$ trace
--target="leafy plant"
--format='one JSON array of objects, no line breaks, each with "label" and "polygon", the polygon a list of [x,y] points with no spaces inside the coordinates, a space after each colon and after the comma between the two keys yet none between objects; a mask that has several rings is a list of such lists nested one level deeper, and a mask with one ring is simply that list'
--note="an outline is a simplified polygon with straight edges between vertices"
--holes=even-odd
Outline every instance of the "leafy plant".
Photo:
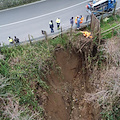
[{"label": "leafy plant", "polygon": [[[10,47],[4,46],[1,49],[1,53],[5,55],[7,59],[0,61],[0,73],[6,77],[10,78],[9,84],[10,85],[5,87],[3,94],[4,94],[7,92],[15,96],[18,100],[20,106],[24,106],[32,108],[34,111],[38,111],[42,116],[43,110],[40,106],[36,98],[36,83],[37,85],[37,86],[45,90],[49,90],[49,87],[43,79],[46,80],[46,77],[53,65],[54,59],[53,61],[54,58],[52,53],[56,45],[60,44],[60,45],[65,47],[67,43],[68,39],[66,35],[63,35],[63,37],[58,37],[53,40],[45,41],[34,43],[32,45],[28,44],[24,45]],[[32,85],[35,84],[34,86]]]},{"label": "leafy plant", "polygon": [[17,6],[29,3],[34,2],[39,0],[0,0],[1,5],[0,3],[0,9],[4,9]]}]

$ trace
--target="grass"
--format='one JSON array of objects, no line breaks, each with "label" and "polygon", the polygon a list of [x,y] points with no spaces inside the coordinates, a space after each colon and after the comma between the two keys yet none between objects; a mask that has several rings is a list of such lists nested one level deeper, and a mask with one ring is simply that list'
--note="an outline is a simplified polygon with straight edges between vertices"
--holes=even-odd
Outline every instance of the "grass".
[{"label": "grass", "polygon": [[[110,81],[108,85],[107,83],[108,87],[108,92],[107,90],[108,94],[104,95],[104,96],[106,99],[107,100],[103,99],[105,100],[100,102],[102,102],[102,106],[104,106],[104,108],[102,112],[101,112],[103,119],[108,120],[119,120],[120,118],[120,106],[119,93],[118,95],[119,89],[118,91],[119,87],[118,88],[119,84],[119,80],[120,82],[119,76],[117,80],[115,80],[117,79],[113,76],[111,77],[110,77],[111,83]],[[111,28],[112,27],[116,26],[116,25],[120,24],[120,16],[116,15],[116,17],[111,16],[107,22],[105,22],[101,23],[101,27],[102,31],[104,31]],[[110,38],[116,35],[118,34],[116,33],[120,30],[118,29],[113,32],[115,33],[112,33],[112,32],[105,35],[103,35],[102,39],[106,39],[105,40]],[[110,75],[113,75],[117,74],[117,71],[113,71],[114,74],[113,74],[110,72],[108,73],[108,79],[109,77]],[[110,44],[112,45],[108,47],[111,49],[111,48],[113,49],[115,47],[117,48],[117,46],[115,46],[112,48],[111,46],[114,44]],[[113,57],[111,58],[114,58],[116,60],[115,56],[117,55],[117,50]],[[108,55],[108,52],[111,57],[111,55],[113,53],[109,53],[111,51],[109,50],[110,51],[106,51]],[[117,42],[113,37],[113,39],[117,44]],[[113,91],[109,93],[109,91],[108,93],[109,90]],[[106,82],[110,80],[109,79],[108,80],[107,78]],[[118,81],[118,82],[116,85],[115,82]],[[102,56],[104,55],[102,52]],[[103,102],[106,101],[105,103]],[[119,69],[118,67],[117,69]]]},{"label": "grass", "polygon": [[61,44],[64,48],[67,43],[68,39],[67,35],[64,34],[63,38],[59,37],[55,38],[57,39],[51,40],[50,39],[49,44],[53,46],[54,47],[55,47],[59,44]]},{"label": "grass", "polygon": [[101,23],[101,31],[104,31],[111,28],[112,27],[116,26],[116,25],[120,24],[120,16],[118,15],[115,16],[117,17],[110,16],[108,20],[107,21],[103,21],[103,23]]},{"label": "grass", "polygon": [[[36,82],[39,86],[38,87],[44,89],[42,90],[47,91],[49,90],[49,86],[46,83],[47,79],[46,77],[52,67],[52,66],[54,63],[54,59],[53,52],[56,46],[59,44],[65,48],[67,43],[68,43],[68,39],[67,35],[63,35],[63,37],[58,37],[54,39],[51,39],[45,42],[41,41],[30,45],[31,44],[27,44],[23,46],[16,46],[8,48],[5,46],[1,48],[1,53],[5,55],[6,57],[6,59],[0,61],[0,73],[7,79],[5,80],[10,79],[4,83],[6,86],[2,88],[0,86],[0,93],[4,95],[7,93],[9,93],[15,96],[16,100],[17,99],[20,106],[25,106],[30,109],[32,109],[35,113],[35,111],[39,112],[39,113],[41,117],[44,110],[40,107],[39,103],[36,98]],[[115,23],[112,24],[113,18],[111,17],[104,25],[102,22],[101,26],[102,30],[106,30],[111,26],[113,26],[117,24]],[[108,119],[113,116],[113,112],[109,111],[103,113],[103,117],[105,117]],[[100,66],[102,61],[104,60],[103,55],[103,51],[100,51],[99,55],[98,64]],[[113,111],[115,111],[114,115],[118,115],[119,111],[113,108]],[[79,31],[78,33],[74,35],[74,38],[82,34]],[[91,59],[89,55],[88,58],[89,62],[91,62]],[[112,36],[108,34],[109,35],[105,37],[107,38]],[[2,115],[4,114],[0,113],[2,117]],[[117,23],[119,21],[118,19]],[[95,39],[94,42],[96,42]],[[110,115],[109,116],[109,117],[106,116]],[[44,82],[43,80],[44,78]]]},{"label": "grass", "polygon": [[[108,20],[107,21],[103,21],[101,24],[101,32],[102,32],[116,26],[116,25],[120,24],[120,16],[118,15],[117,14],[114,18],[114,16],[110,16]],[[102,35],[103,37],[101,38],[106,39],[107,39],[112,37],[116,35],[117,34],[117,30],[115,30],[113,34],[111,30],[111,32],[104,35],[103,33]]]},{"label": "grass", "polygon": [[105,118],[107,120],[120,120],[120,108],[114,107],[113,106],[113,111],[101,112],[103,118]]},{"label": "grass", "polygon": [[[16,46],[8,48],[5,46],[1,48],[1,53],[5,55],[6,57],[6,59],[0,61],[0,72],[2,75],[3,76],[10,79],[9,84],[9,86],[5,86],[4,90],[0,88],[1,91],[4,91],[3,94],[9,93],[15,95],[18,100],[20,106],[22,106],[24,105],[29,108],[32,108],[32,110],[37,111],[38,111],[40,115],[43,113],[43,110],[36,99],[36,87],[32,85],[34,84],[38,84],[40,88],[45,89],[43,90],[47,91],[49,90],[49,86],[46,83],[46,77],[50,70],[54,61],[53,54],[54,48],[55,48],[57,44],[59,44],[64,47],[66,46],[68,39],[66,35],[63,35],[63,37],[58,37],[53,40],[49,40],[48,42],[42,41],[35,43],[31,45],[29,44],[22,46]],[[42,80],[44,79],[45,81]]]},{"label": "grass", "polygon": [[41,1],[39,0],[0,0],[0,10],[9,8],[18,6],[26,4],[37,1]]},{"label": "grass", "polygon": [[7,59],[6,61],[0,60],[0,73],[5,76],[8,76],[9,71],[9,67]]}]

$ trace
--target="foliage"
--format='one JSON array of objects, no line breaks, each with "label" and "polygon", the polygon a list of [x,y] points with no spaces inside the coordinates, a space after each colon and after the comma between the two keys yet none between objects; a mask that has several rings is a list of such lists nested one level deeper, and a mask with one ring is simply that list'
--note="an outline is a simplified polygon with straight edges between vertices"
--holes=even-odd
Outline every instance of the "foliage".
[{"label": "foliage", "polygon": [[0,0],[0,9],[4,9],[17,6],[29,3],[37,1],[40,1],[38,0]]},{"label": "foliage", "polygon": [[113,110],[112,111],[102,112],[101,113],[103,118],[105,118],[107,120],[119,120],[120,118],[120,108],[118,108],[118,103],[117,106],[114,106],[113,104]]},{"label": "foliage", "polygon": [[1,60],[0,61],[0,73],[5,76],[8,76],[9,66],[7,61]]},{"label": "foliage", "polygon": [[83,33],[81,32],[77,32],[77,33],[73,35],[75,36],[79,36]]},{"label": "foliage", "polygon": [[[101,31],[104,31],[113,27],[119,24],[120,24],[120,16],[118,15],[114,16],[116,17],[110,16],[108,19],[108,20],[101,23]],[[119,27],[116,31],[116,28],[113,33],[112,29],[111,31],[104,34],[103,32],[102,37],[103,35],[102,39],[107,39],[112,37],[116,35],[117,35],[117,34],[119,30]]]},{"label": "foliage", "polygon": [[16,97],[11,94],[9,90],[9,89],[11,85],[10,81],[12,80],[10,79],[9,79],[5,77],[3,77],[0,73],[0,104],[1,102],[0,106],[1,110],[0,108],[0,119],[3,120],[9,120],[13,119],[18,120],[24,120],[32,118],[33,120],[36,120],[33,118],[36,118],[36,116],[40,118],[41,118],[39,113],[38,112],[34,113],[26,107],[24,106],[20,106],[19,101],[19,97]]},{"label": "foliage", "polygon": [[103,21],[101,24],[101,28],[103,32],[104,31],[108,29],[117,25],[118,25],[119,22],[120,24],[120,16],[118,15],[115,16],[117,17],[110,16],[107,21]]},{"label": "foliage", "polygon": [[55,47],[59,44],[61,44],[64,48],[67,43],[68,39],[66,34],[65,33],[61,39],[61,37],[57,37],[57,38],[49,41],[49,44],[53,46],[54,47]]},{"label": "foliage", "polygon": [[[1,49],[1,53],[5,55],[6,57],[6,59],[0,61],[0,73],[4,76],[9,79],[9,84],[8,86],[6,81],[5,86],[5,87],[1,89],[0,87],[0,90],[1,94],[5,95],[7,93],[14,95],[17,100],[19,104],[19,106],[23,106],[24,105],[29,108],[29,107],[33,109],[31,110],[37,111],[40,115],[43,113],[43,109],[40,106],[36,98],[36,84],[40,86],[37,86],[45,90],[49,90],[49,87],[43,79],[46,80],[46,77],[52,67],[54,60],[53,55],[53,51],[57,44],[64,46],[67,44],[67,36],[63,34],[63,38],[58,37],[53,40],[46,41],[42,41],[35,43],[31,44],[33,45],[28,44],[24,45],[9,47],[3,46]],[[2,115],[2,110],[1,113]]]},{"label": "foliage", "polygon": [[97,57],[97,63],[98,67],[101,67],[103,62],[104,60],[105,62],[104,52],[101,48],[97,54],[98,56],[97,55],[98,59]]}]

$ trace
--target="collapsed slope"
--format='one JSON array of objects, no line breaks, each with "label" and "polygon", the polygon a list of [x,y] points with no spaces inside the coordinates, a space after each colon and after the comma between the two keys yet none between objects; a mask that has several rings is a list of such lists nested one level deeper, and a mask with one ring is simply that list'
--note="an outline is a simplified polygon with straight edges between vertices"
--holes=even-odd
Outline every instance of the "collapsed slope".
[{"label": "collapsed slope", "polygon": [[84,96],[86,92],[92,93],[91,92],[93,91],[93,87],[89,84],[89,73],[88,73],[84,71],[83,73],[83,63],[84,65],[82,58],[83,56],[72,51],[65,51],[62,49],[54,53],[56,53],[56,61],[57,65],[61,68],[61,74],[56,74],[54,71],[56,70],[52,70],[50,75],[48,77],[48,81],[50,88],[50,92],[48,96],[48,99],[46,103],[45,109],[47,116],[46,120],[94,120],[98,119],[99,108],[98,110],[94,109],[94,106],[91,105],[93,104],[88,103],[84,100]]},{"label": "collapsed slope", "polygon": [[[55,63],[56,63],[59,70],[59,72],[56,72],[56,67],[53,67],[53,68],[50,73],[47,77],[48,78],[47,83],[50,87],[50,91],[47,95],[47,99],[45,105],[44,105],[46,120],[97,120],[101,119],[101,117],[108,119],[113,119],[118,120],[119,118],[119,93],[120,89],[119,82],[119,74],[120,70],[118,66],[119,66],[120,61],[119,56],[119,41],[120,39],[116,37],[109,39],[103,46],[102,44],[102,49],[103,50],[98,51],[97,52],[96,45],[92,44],[92,41],[87,40],[81,37],[80,40],[73,44],[74,47],[71,49],[64,50],[66,49],[61,48],[60,49],[55,51],[55,58],[56,56]],[[105,62],[101,63],[101,65],[105,66],[100,69],[98,68],[98,63],[102,60]],[[101,53],[101,51],[105,52],[99,56],[95,54],[97,54]],[[84,45],[81,50],[78,48],[84,44]],[[97,56],[99,57],[97,58],[93,58]],[[84,39],[84,43],[82,40]],[[103,116],[100,115],[102,114]]]},{"label": "collapsed slope", "polygon": [[[71,41],[67,44],[59,45],[55,48],[47,43],[38,43],[34,45],[20,46],[1,50],[9,56],[11,56],[8,61],[9,63],[9,67],[6,61],[2,61],[4,65],[1,73],[5,74],[11,78],[7,80],[1,79],[0,84],[2,89],[0,89],[1,93],[5,93],[7,90],[14,93],[17,97],[13,100],[14,97],[7,93],[5,98],[1,98],[1,106],[3,114],[2,118],[23,119],[23,114],[25,113],[20,114],[21,111],[27,111],[24,118],[30,116],[29,119],[42,120],[97,120],[101,119],[101,110],[104,118],[109,119],[110,117],[114,119],[119,118],[119,89],[119,83],[120,78],[119,73],[120,69],[119,68],[120,59],[119,52],[120,52],[119,45],[119,37],[107,41],[110,41],[103,46],[102,44],[103,50],[97,51],[97,47],[91,39],[87,39],[80,35],[75,37],[75,41]],[[57,39],[59,42],[64,43],[66,38],[60,41]],[[10,83],[4,87],[2,83]],[[26,110],[25,105],[29,108],[29,111]],[[49,52],[54,50],[54,55]],[[8,69],[11,74],[6,73]],[[102,65],[102,69],[98,68]],[[7,69],[4,68],[6,64]],[[47,46],[49,45],[49,49]],[[9,115],[9,111],[11,112]],[[11,69],[8,68],[11,67]]]},{"label": "collapsed slope", "polygon": [[[96,52],[96,46],[92,44],[92,40],[88,39],[85,38],[81,36],[82,37],[78,37],[78,41],[71,45],[66,49],[64,49],[60,46],[56,47],[54,54],[55,58],[55,60],[54,64],[52,68],[47,76],[47,78],[45,81],[50,88],[50,92],[43,92],[46,94],[41,93],[42,91],[41,92],[37,92],[38,101],[42,98],[42,104],[40,100],[40,102],[42,105],[45,111],[45,120],[94,120],[99,119],[100,108],[94,108],[93,104],[89,102],[86,102],[84,97],[86,93],[91,93],[94,91],[94,87],[90,84],[90,82],[89,78],[91,73],[89,70],[88,63],[89,65],[87,56],[90,55],[95,56]],[[38,91],[40,89],[41,89],[39,85]],[[80,45],[81,46],[83,47],[81,49]]]}]

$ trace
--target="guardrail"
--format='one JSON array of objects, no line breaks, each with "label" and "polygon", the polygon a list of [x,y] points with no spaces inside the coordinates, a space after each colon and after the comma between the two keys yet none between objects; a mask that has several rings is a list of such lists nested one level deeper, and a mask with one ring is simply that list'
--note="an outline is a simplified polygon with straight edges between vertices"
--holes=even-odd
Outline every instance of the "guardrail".
[{"label": "guardrail", "polygon": [[[44,34],[41,36],[36,38],[35,39],[32,35],[28,34],[28,40],[23,41],[16,44],[14,44],[4,45],[4,42],[3,45],[1,43],[0,47],[6,46],[7,47],[15,46],[28,43],[35,42],[39,41],[44,40],[46,39],[46,35]],[[54,38],[64,33],[70,32],[71,29],[70,25],[63,28],[61,25],[61,29],[56,32],[48,34],[47,33],[46,31],[47,37],[48,38]],[[81,26],[81,28],[85,27],[89,25],[91,20],[89,16],[89,20],[88,18],[87,21],[82,23]],[[73,25],[75,26],[71,28],[74,29],[74,31],[77,27],[77,25]]]},{"label": "guardrail", "polygon": [[[43,35],[39,37],[35,38],[31,35],[28,35],[28,40],[26,40],[16,44],[12,44],[12,45],[11,44],[7,45],[4,46],[8,47],[12,46],[16,45],[27,44],[25,43],[36,42],[42,40],[43,40],[47,39],[45,37],[47,36]],[[47,35],[48,38],[54,38],[62,34],[63,33],[65,33],[69,31],[70,32],[71,27],[70,29],[70,25],[63,28],[62,26],[62,30],[60,30],[56,32],[48,34]],[[91,19],[90,15],[87,15],[86,18],[85,23],[84,21],[81,25],[81,28],[86,27],[91,23]],[[110,32],[112,31],[114,33],[115,28],[119,26],[120,26],[120,24],[116,26],[107,30],[102,32],[101,35],[105,34],[104,35],[106,34],[104,33],[109,34],[105,32],[111,31]],[[108,14],[104,14],[104,16],[102,16],[104,18],[110,15],[109,12]],[[76,24],[72,29],[76,29],[77,28]],[[0,47],[3,47],[4,43],[3,45],[0,45]],[[100,19],[101,19],[101,17],[101,16],[97,18]]]},{"label": "guardrail", "polygon": [[[120,24],[119,24],[115,26],[102,32],[101,31],[101,36],[103,36],[107,34],[112,33],[112,37],[113,35],[115,30],[116,30],[120,29]],[[118,32],[119,32],[119,31],[118,30]]]}]

